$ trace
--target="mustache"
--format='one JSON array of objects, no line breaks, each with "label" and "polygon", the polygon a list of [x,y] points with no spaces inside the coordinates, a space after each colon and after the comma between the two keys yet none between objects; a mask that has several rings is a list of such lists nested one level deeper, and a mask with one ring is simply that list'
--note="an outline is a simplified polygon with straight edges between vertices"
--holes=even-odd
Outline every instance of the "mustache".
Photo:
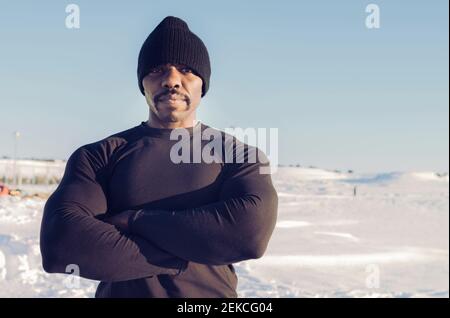
[{"label": "mustache", "polygon": [[160,99],[166,96],[172,95],[173,94],[184,98],[188,105],[190,105],[190,100],[189,96],[186,95],[179,92],[175,89],[169,89],[171,90],[167,90],[155,95],[153,100],[155,105],[160,101]]}]

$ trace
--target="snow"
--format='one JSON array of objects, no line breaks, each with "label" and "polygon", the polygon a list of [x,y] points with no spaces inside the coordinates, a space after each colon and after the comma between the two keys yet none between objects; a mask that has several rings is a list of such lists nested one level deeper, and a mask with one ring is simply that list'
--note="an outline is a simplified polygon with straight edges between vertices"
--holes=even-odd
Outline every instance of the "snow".
[{"label": "snow", "polygon": [[[362,174],[332,171],[313,168],[280,167],[273,176],[274,183],[279,195],[279,214],[277,224],[265,255],[261,259],[245,261],[235,265],[239,280],[238,291],[239,297],[449,297],[449,187],[448,174],[438,174],[431,172],[390,172],[378,174]],[[0,297],[93,297],[97,282],[77,278],[72,275],[55,274],[49,275],[42,270],[39,248],[39,229],[45,199],[31,197],[23,199],[8,196],[0,198]],[[53,192],[54,186],[42,187],[34,185],[25,191]]]}]

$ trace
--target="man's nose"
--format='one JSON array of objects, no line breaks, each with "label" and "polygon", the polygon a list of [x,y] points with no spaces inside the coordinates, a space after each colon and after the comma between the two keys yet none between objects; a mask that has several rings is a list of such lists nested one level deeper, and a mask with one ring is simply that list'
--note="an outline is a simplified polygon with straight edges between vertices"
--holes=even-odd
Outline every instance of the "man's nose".
[{"label": "man's nose", "polygon": [[162,86],[169,89],[177,88],[178,90],[181,86],[181,77],[179,72],[176,68],[176,67],[171,66],[165,73],[164,77],[162,81]]}]

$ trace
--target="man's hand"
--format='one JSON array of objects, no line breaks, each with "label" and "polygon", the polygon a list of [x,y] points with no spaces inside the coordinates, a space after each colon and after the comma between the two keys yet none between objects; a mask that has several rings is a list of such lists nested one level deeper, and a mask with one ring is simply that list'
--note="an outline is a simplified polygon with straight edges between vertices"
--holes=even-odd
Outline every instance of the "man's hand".
[{"label": "man's hand", "polygon": [[130,217],[134,216],[134,214],[138,211],[134,210],[127,210],[125,211],[109,217],[104,218],[103,221],[105,222],[113,225],[121,231],[124,232],[129,232],[129,221]]}]

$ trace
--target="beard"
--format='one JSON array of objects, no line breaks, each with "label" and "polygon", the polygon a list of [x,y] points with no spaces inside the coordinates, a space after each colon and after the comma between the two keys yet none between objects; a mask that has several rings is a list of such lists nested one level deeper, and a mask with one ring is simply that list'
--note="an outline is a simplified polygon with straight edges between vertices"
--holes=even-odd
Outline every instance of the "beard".
[{"label": "beard", "polygon": [[[173,123],[182,121],[188,118],[194,112],[196,108],[196,104],[192,104],[192,100],[188,95],[184,94],[179,94],[177,95],[184,97],[174,103],[172,103],[167,100],[161,100],[168,94],[160,94],[155,96],[147,93],[145,90],[145,98],[148,105],[153,116],[157,118],[161,123]],[[174,91],[169,92],[174,94]]]},{"label": "beard", "polygon": [[171,105],[160,101],[155,104],[152,103],[150,106],[150,109],[156,116],[161,122],[176,122],[181,121],[187,118],[192,113],[193,109],[191,109],[191,105],[184,101],[183,102],[179,102],[175,105]]}]

